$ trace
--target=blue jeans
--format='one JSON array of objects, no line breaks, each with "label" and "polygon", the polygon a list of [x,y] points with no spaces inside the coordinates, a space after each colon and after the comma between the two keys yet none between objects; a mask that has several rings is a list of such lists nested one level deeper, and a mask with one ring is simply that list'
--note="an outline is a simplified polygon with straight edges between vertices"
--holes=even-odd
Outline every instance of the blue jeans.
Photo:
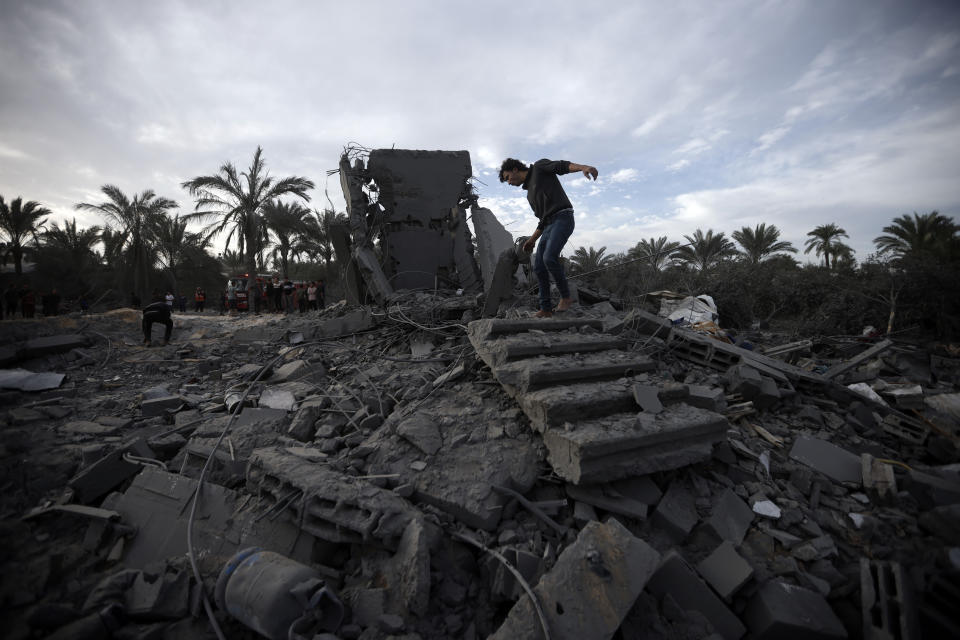
[{"label": "blue jeans", "polygon": [[573,209],[565,209],[554,214],[544,228],[540,237],[534,262],[534,270],[538,279],[540,309],[548,312],[553,310],[550,298],[550,276],[552,276],[562,298],[570,298],[570,293],[566,277],[562,265],[559,260],[560,253],[575,227]]}]

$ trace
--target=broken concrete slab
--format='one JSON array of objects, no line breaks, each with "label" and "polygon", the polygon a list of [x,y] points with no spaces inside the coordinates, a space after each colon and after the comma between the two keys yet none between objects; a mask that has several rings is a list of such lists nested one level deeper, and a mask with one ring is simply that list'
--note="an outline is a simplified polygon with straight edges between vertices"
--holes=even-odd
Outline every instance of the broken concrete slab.
[{"label": "broken concrete slab", "polygon": [[141,403],[141,414],[146,417],[163,416],[169,411],[175,411],[183,405],[183,399],[175,394],[146,400]]},{"label": "broken concrete slab", "polygon": [[401,615],[413,614],[420,616],[424,615],[428,609],[431,583],[430,564],[430,551],[428,545],[428,535],[421,520],[412,520],[407,526],[398,544],[397,552],[385,565],[382,575],[384,584],[387,590],[386,608],[388,612]]},{"label": "broken concrete slab", "polygon": [[364,480],[353,478],[317,463],[313,463],[278,449],[263,448],[253,451],[247,470],[247,489],[269,504],[276,505],[287,504],[283,510],[290,513],[293,521],[299,523],[302,529],[321,539],[339,543],[356,543],[378,541],[390,548],[396,548],[405,529],[410,522],[421,517],[420,512],[405,500],[393,492],[378,487]]},{"label": "broken concrete slab", "polygon": [[287,430],[287,435],[301,442],[309,442],[313,440],[316,429],[315,424],[322,414],[322,410],[321,406],[303,404],[294,416]]},{"label": "broken concrete slab", "polygon": [[697,611],[706,617],[717,632],[726,640],[737,640],[744,635],[746,629],[739,619],[735,616],[694,571],[682,556],[675,551],[670,551],[663,558],[659,566],[647,585],[647,591],[660,598],[670,594],[683,609]]},{"label": "broken concrete slab", "polygon": [[22,369],[2,369],[0,373],[0,389],[14,389],[29,392],[41,391],[59,388],[65,378],[65,374],[50,372],[37,373]]},{"label": "broken concrete slab", "polygon": [[724,541],[708,556],[697,565],[698,572],[723,599],[729,601],[737,591],[747,583],[753,575],[753,569],[747,561],[737,553],[734,545],[729,541]]},{"label": "broken concrete slab", "polygon": [[753,637],[759,640],[841,640],[847,638],[847,632],[824,598],[818,593],[778,580],[772,580],[765,583],[751,599],[744,613],[744,617]]},{"label": "broken concrete slab", "polygon": [[374,326],[374,320],[368,308],[362,308],[350,312],[340,317],[326,320],[315,327],[313,333],[313,339],[324,339],[345,336],[368,330]]},{"label": "broken concrete slab", "polygon": [[101,436],[112,435],[118,433],[120,429],[116,426],[110,426],[88,421],[72,421],[64,424],[60,429],[64,432],[80,435],[97,436]]},{"label": "broken concrete slab", "polygon": [[34,338],[25,342],[20,349],[18,354],[21,359],[28,359],[40,357],[47,355],[66,352],[76,348],[80,348],[86,346],[89,342],[85,336],[76,334],[68,334],[54,336]]},{"label": "broken concrete slab", "polygon": [[860,353],[854,357],[827,370],[823,375],[824,378],[829,379],[837,378],[883,352],[893,345],[892,341],[888,339],[884,339]]},{"label": "broken concrete slab", "polygon": [[720,495],[715,501],[710,518],[704,524],[719,538],[739,545],[743,540],[754,518],[754,514],[751,508],[731,490],[727,488],[722,491]]},{"label": "broken concrete slab", "polygon": [[[197,489],[197,480],[149,467],[139,467],[139,473],[125,492],[112,494],[105,499],[103,506],[120,513],[123,522],[137,528],[137,534],[125,549],[122,563],[129,568],[142,569],[159,560],[184,556],[187,552],[186,533],[191,504]],[[261,517],[266,508],[262,505],[239,507],[236,492],[207,481],[204,485],[197,505],[193,543],[195,552],[199,558],[218,557],[225,561],[241,548],[255,546],[287,555],[302,562],[310,561],[314,539],[287,522]]]},{"label": "broken concrete slab", "polygon": [[[615,519],[605,523],[591,522],[584,527],[574,544],[565,549],[550,572],[544,575],[533,590],[547,620],[550,636],[559,640],[598,640],[612,637],[657,566],[660,556],[653,548],[634,536]],[[501,627],[491,636],[491,640],[513,640],[517,638],[543,638],[543,632],[529,596],[524,595],[511,610]]]},{"label": "broken concrete slab", "polygon": [[[503,252],[513,249],[514,241],[512,234],[505,229],[490,209],[477,206],[471,206],[471,216],[477,241],[477,260],[484,282],[484,291],[489,294],[494,277],[498,259]],[[516,272],[516,267],[512,270]]]},{"label": "broken concrete slab", "polygon": [[861,462],[859,456],[826,441],[808,436],[802,435],[796,439],[788,457],[805,464],[834,480],[841,482],[860,483],[862,476]]},{"label": "broken concrete slab", "polygon": [[647,413],[619,415],[580,422],[571,430],[551,428],[544,435],[544,443],[549,450],[548,458],[556,473],[565,479],[576,484],[601,482],[677,468],[709,458],[713,444],[725,438],[728,424],[724,416],[686,405],[681,404],[668,407],[655,416]]},{"label": "broken concrete slab", "polygon": [[153,458],[154,454],[143,439],[139,438],[118,447],[92,464],[80,470],[68,483],[73,490],[75,500],[84,504],[89,504],[97,500],[127,480],[140,472],[143,467],[137,464],[129,462],[123,459],[124,454],[129,453],[139,457],[148,458]]},{"label": "broken concrete slab", "polygon": [[580,504],[587,504],[600,509],[639,520],[647,519],[648,505],[618,493],[613,487],[606,485],[578,486],[568,483],[566,487],[566,493]]}]

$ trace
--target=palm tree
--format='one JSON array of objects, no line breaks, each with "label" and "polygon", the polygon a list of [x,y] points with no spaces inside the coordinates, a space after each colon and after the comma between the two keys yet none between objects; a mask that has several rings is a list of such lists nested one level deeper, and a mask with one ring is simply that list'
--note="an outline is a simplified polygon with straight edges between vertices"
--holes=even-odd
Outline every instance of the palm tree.
[{"label": "palm tree", "polygon": [[100,241],[100,227],[94,226],[78,230],[76,217],[70,221],[65,221],[62,228],[55,222],[42,235],[42,248],[46,272],[54,275],[61,288],[74,285],[81,289],[86,289],[86,279],[99,263],[99,257],[94,248]]},{"label": "palm tree", "polygon": [[106,227],[100,232],[100,241],[104,247],[103,259],[108,270],[116,270],[120,267],[123,256],[123,249],[126,239],[123,232]]},{"label": "palm tree", "polygon": [[145,190],[131,199],[117,187],[112,185],[103,185],[100,190],[107,196],[108,200],[99,204],[79,203],[75,205],[76,209],[96,212],[106,216],[108,223],[115,223],[125,238],[124,250],[128,260],[132,264],[133,290],[143,299],[148,299],[149,283],[149,273],[156,260],[156,253],[154,245],[156,222],[170,210],[178,207],[175,201],[158,196],[151,190]]},{"label": "palm tree", "polygon": [[732,238],[743,248],[740,252],[750,263],[757,265],[771,255],[781,252],[787,252],[796,253],[797,251],[789,241],[778,241],[780,232],[775,225],[768,226],[764,223],[759,223],[753,230],[749,227],[744,227],[732,233]]},{"label": "palm tree", "polygon": [[590,273],[608,266],[613,258],[612,256],[605,255],[606,247],[602,247],[596,251],[593,247],[587,248],[581,246],[575,250],[574,254],[570,258],[570,274],[583,274]]},{"label": "palm tree", "polygon": [[336,225],[342,225],[349,224],[349,219],[345,213],[338,213],[331,209],[325,209],[321,212],[315,209],[312,217],[307,219],[307,225],[303,234],[302,243],[305,249],[312,257],[322,259],[328,271],[334,256],[334,250],[332,239],[331,228]]},{"label": "palm tree", "polygon": [[705,235],[701,229],[697,229],[692,236],[684,236],[688,244],[677,249],[674,255],[676,258],[701,271],[705,271],[727,258],[735,254],[736,250],[732,242],[726,238],[723,232],[716,234],[710,228]]},{"label": "palm tree", "polygon": [[883,228],[884,234],[873,240],[881,254],[889,254],[900,260],[910,257],[917,259],[943,257],[949,252],[950,245],[957,240],[957,234],[960,228],[950,219],[933,210],[930,214],[919,215],[914,211],[913,216],[903,215],[894,219],[892,224]]},{"label": "palm tree", "polygon": [[171,280],[172,290],[177,293],[179,288],[177,274],[179,268],[193,258],[199,259],[209,246],[210,239],[201,234],[186,231],[187,221],[176,214],[174,217],[163,216],[154,221],[154,235],[156,243],[157,260],[161,267],[169,273]]},{"label": "palm tree", "polygon": [[267,203],[283,195],[292,194],[306,201],[311,200],[305,191],[314,187],[314,183],[304,177],[292,176],[275,181],[266,171],[265,162],[262,157],[262,148],[258,146],[249,169],[239,174],[232,163],[224,163],[216,175],[200,176],[181,184],[196,200],[195,212],[188,215],[186,219],[212,220],[207,229],[211,237],[228,229],[228,244],[235,234],[240,251],[245,254],[246,273],[257,273],[257,256],[263,236],[262,210]]},{"label": "palm tree", "polygon": [[225,249],[222,254],[220,254],[219,259],[224,269],[231,275],[239,273],[244,269],[246,258],[242,252]]},{"label": "palm tree", "polygon": [[307,208],[298,203],[284,203],[278,200],[273,200],[264,206],[263,212],[265,224],[271,240],[274,246],[271,256],[275,262],[279,263],[281,272],[285,275],[289,274],[289,264],[291,256],[295,256],[304,251],[305,247],[301,241],[304,234],[308,227],[310,212]]},{"label": "palm tree", "polygon": [[679,243],[675,241],[668,242],[666,235],[658,238],[643,239],[628,251],[628,258],[632,260],[641,260],[646,258],[645,263],[653,267],[654,271],[660,271],[671,264],[674,260],[674,252],[679,247]]},{"label": "palm tree", "polygon": [[820,225],[806,234],[811,237],[806,240],[804,254],[814,250],[817,256],[823,256],[826,268],[831,269],[831,257],[840,257],[847,256],[852,257],[852,249],[847,245],[841,242],[839,238],[844,237],[849,238],[846,231],[833,223]]},{"label": "palm tree", "polygon": [[33,238],[35,246],[38,242],[38,233],[43,227],[46,221],[43,216],[50,215],[51,211],[35,201],[22,202],[22,196],[12,200],[8,205],[0,195],[0,229],[6,237],[4,256],[11,255],[14,261],[16,276],[22,275],[22,260],[27,239]]}]

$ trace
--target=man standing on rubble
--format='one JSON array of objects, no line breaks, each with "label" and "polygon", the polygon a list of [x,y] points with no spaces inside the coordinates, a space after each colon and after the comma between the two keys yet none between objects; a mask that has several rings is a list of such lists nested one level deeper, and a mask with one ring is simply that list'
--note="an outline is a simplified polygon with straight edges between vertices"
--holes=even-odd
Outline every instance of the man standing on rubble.
[{"label": "man standing on rubble", "polygon": [[144,336],[144,345],[148,347],[152,345],[151,334],[153,324],[158,322],[165,325],[165,333],[162,345],[167,345],[171,337],[173,325],[171,314],[172,307],[166,303],[164,299],[157,292],[154,296],[154,301],[143,309],[142,329]]},{"label": "man standing on rubble", "polygon": [[539,237],[540,241],[534,263],[534,268],[539,284],[539,310],[535,317],[547,318],[552,316],[554,311],[550,297],[550,276],[554,279],[561,296],[555,311],[560,312],[566,311],[572,303],[565,273],[559,259],[561,251],[574,229],[574,210],[557,176],[579,172],[589,179],[597,180],[599,171],[593,166],[573,163],[565,160],[553,161],[546,159],[539,160],[529,167],[517,159],[509,158],[502,163],[499,175],[500,182],[522,187],[527,193],[527,199],[535,215],[540,221],[534,233],[523,245],[524,251],[530,253]]}]

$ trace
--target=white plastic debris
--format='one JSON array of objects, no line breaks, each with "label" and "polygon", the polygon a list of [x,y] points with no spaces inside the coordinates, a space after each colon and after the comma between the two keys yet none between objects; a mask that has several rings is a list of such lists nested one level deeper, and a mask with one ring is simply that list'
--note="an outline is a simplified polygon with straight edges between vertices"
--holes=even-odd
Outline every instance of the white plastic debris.
[{"label": "white plastic debris", "polygon": [[781,516],[781,509],[773,502],[769,500],[761,500],[754,503],[753,508],[754,512],[761,516],[773,519],[779,519]]},{"label": "white plastic debris", "polygon": [[264,407],[289,411],[293,410],[296,405],[296,399],[293,393],[289,390],[275,389],[268,387],[261,393],[258,404],[260,407]]},{"label": "white plastic debris", "polygon": [[868,384],[861,382],[848,385],[847,388],[861,395],[884,405],[888,404],[883,400],[880,395],[875,392]]}]

